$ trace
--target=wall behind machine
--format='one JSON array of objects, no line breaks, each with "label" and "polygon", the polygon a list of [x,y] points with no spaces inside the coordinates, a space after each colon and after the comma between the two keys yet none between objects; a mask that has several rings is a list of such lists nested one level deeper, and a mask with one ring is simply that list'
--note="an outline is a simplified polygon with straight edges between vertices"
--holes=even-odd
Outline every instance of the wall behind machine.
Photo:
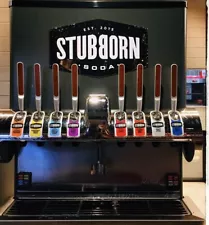
[{"label": "wall behind machine", "polygon": [[[187,57],[186,63],[187,68],[194,69],[206,69],[206,25],[207,27],[206,20],[206,0],[188,0],[187,24],[187,53],[186,51]],[[195,107],[195,109],[199,112],[202,124],[203,130],[207,129],[206,128],[206,116],[205,114],[206,108],[205,106],[201,106],[199,107]]]},{"label": "wall behind machine", "polygon": [[206,1],[204,0],[188,0],[187,22],[187,68],[191,68],[195,69],[200,68],[206,68]]},{"label": "wall behind machine", "polygon": [[9,83],[10,79],[10,67],[9,69],[10,63],[10,15],[10,11],[8,7],[10,1],[6,0],[1,0],[0,3],[0,108],[9,108],[9,101],[10,87]]}]

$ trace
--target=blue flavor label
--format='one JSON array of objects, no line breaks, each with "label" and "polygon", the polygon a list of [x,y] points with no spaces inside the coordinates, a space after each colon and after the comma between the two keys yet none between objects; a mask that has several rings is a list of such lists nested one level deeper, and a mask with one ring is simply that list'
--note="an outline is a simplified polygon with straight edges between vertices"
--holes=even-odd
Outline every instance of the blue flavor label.
[{"label": "blue flavor label", "polygon": [[171,118],[171,134],[177,136],[182,136],[184,133],[183,129],[183,125],[181,121],[182,120],[172,120]]},{"label": "blue flavor label", "polygon": [[58,138],[62,137],[62,119],[63,115],[61,114],[58,115],[58,116],[53,113],[52,113],[50,117],[50,119],[48,125],[48,137],[53,138]]}]

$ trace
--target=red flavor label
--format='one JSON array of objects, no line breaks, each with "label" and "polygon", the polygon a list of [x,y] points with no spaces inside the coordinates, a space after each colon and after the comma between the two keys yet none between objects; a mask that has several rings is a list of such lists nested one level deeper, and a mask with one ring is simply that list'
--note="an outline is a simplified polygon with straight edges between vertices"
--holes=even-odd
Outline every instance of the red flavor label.
[{"label": "red flavor label", "polygon": [[117,120],[116,118],[115,129],[115,136],[118,137],[126,137],[127,135],[127,129],[126,122],[125,118],[124,120]]}]

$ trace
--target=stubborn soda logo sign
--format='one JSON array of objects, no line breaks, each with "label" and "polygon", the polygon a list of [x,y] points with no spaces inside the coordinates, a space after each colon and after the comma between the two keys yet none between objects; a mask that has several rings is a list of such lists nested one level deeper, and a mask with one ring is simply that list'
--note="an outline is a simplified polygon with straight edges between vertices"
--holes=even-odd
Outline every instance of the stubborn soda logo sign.
[{"label": "stubborn soda logo sign", "polygon": [[137,64],[142,63],[146,68],[148,65],[148,33],[146,28],[103,20],[93,20],[62,27],[55,28],[50,31],[50,65],[57,62],[63,68],[70,71],[71,64],[75,63],[78,64],[81,75],[109,75],[117,73],[117,68],[119,63],[125,63],[127,71],[134,70]]}]

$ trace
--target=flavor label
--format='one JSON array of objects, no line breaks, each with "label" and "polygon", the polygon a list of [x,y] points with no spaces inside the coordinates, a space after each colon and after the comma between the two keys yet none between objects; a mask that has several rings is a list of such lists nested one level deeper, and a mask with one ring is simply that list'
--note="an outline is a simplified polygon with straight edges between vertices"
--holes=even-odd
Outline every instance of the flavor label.
[{"label": "flavor label", "polygon": [[78,112],[73,112],[69,113],[68,117],[67,130],[67,137],[72,138],[76,138],[80,137],[80,128],[81,118],[81,114],[78,110]]},{"label": "flavor label", "polygon": [[67,131],[68,137],[79,137],[80,135],[80,131],[79,120],[69,120],[68,124],[68,128]]},{"label": "flavor label", "polygon": [[16,112],[14,116],[13,117],[10,128],[10,136],[15,138],[19,138],[23,136],[25,122],[27,114],[25,111],[23,112]]},{"label": "flavor label", "polygon": [[32,115],[29,127],[29,136],[32,138],[41,138],[43,135],[43,126],[45,114],[44,112],[40,112],[40,118],[38,112],[36,112]]},{"label": "flavor label", "polygon": [[168,113],[170,125],[170,130],[171,136],[183,136],[184,134],[184,128],[182,119],[180,113],[177,111],[169,111]]},{"label": "flavor label", "polygon": [[42,121],[37,121],[39,122],[32,121],[31,126],[30,124],[29,136],[33,138],[37,138],[42,137]]},{"label": "flavor label", "polygon": [[135,120],[134,126],[133,130],[134,128],[134,136],[139,137],[146,136],[146,125],[144,121],[145,120]]},{"label": "flavor label", "polygon": [[127,131],[126,120],[116,120],[115,125],[115,137],[126,137],[127,135]]},{"label": "flavor label", "polygon": [[151,124],[152,132],[152,136],[157,137],[161,137],[165,136],[165,124],[163,114],[161,112],[157,112],[154,111],[150,112]]},{"label": "flavor label", "polygon": [[179,120],[180,121],[171,120],[171,134],[175,136],[182,136],[184,134],[182,122]]},{"label": "flavor label", "polygon": [[58,138],[62,137],[62,120],[63,116],[62,112],[59,112],[58,116],[55,116],[55,112],[54,112],[50,115],[50,119],[48,125],[48,137],[53,138]]}]

